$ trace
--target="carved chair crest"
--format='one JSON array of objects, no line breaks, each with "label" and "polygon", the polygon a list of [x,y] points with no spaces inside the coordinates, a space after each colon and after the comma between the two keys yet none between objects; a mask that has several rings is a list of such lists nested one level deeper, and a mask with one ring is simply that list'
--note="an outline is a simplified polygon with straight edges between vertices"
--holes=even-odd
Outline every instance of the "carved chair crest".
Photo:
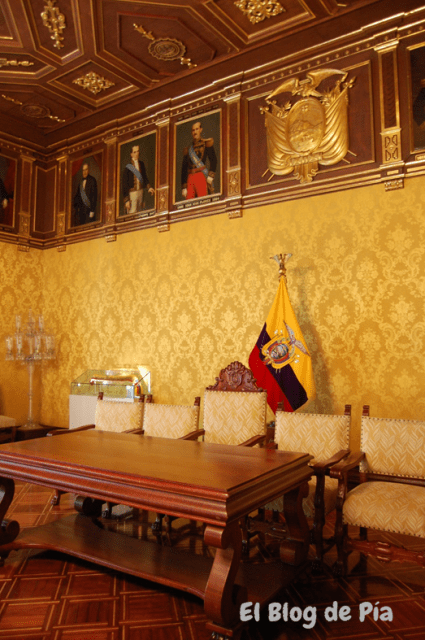
[{"label": "carved chair crest", "polygon": [[219,377],[216,377],[216,383],[206,388],[207,391],[226,391],[249,392],[263,392],[264,390],[258,386],[251,370],[238,361],[234,361],[225,368],[220,371]]}]

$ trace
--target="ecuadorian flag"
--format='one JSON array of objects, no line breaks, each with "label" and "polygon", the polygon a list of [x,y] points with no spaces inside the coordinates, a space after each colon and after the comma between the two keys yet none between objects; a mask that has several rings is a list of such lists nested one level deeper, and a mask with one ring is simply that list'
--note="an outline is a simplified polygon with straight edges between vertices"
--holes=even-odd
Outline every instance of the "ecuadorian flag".
[{"label": "ecuadorian flag", "polygon": [[249,358],[249,365],[259,386],[267,390],[268,394],[268,404],[275,413],[278,402],[283,402],[285,411],[294,411],[311,399],[315,397],[315,387],[313,375],[311,358],[290,302],[284,278],[281,277],[278,290],[266,321],[255,346]]}]

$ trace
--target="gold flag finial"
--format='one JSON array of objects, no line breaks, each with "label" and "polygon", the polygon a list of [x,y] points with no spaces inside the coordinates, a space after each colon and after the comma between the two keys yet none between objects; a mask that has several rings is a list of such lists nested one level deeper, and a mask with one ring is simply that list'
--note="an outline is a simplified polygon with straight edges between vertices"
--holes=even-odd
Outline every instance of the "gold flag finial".
[{"label": "gold flag finial", "polygon": [[270,257],[270,259],[274,259],[277,263],[279,266],[279,280],[283,277],[286,283],[286,264],[287,260],[289,260],[292,256],[291,252],[287,254],[277,254],[274,256]]}]

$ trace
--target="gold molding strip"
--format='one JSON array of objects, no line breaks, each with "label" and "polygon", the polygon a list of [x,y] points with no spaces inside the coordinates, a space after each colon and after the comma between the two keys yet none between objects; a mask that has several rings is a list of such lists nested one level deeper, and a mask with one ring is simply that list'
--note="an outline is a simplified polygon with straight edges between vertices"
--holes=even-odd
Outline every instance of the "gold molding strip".
[{"label": "gold molding strip", "polygon": [[101,76],[94,72],[89,72],[84,75],[74,80],[73,79],[73,83],[80,86],[84,89],[89,91],[95,95],[101,91],[109,88],[116,84],[111,81],[107,80]]},{"label": "gold molding strip", "polygon": [[144,37],[150,40],[151,42],[148,47],[148,51],[151,56],[155,58],[166,62],[171,61],[179,60],[181,65],[187,65],[189,69],[192,68],[197,67],[197,63],[192,63],[191,59],[185,57],[186,47],[181,41],[171,38],[156,38],[152,33],[145,30],[142,25],[138,25],[134,23],[133,25],[134,29]]},{"label": "gold molding strip", "polygon": [[47,3],[44,7],[44,11],[40,14],[42,18],[44,27],[45,25],[51,33],[51,39],[55,41],[53,47],[58,49],[63,48],[62,42],[64,39],[62,32],[66,27],[64,14],[60,12],[59,8],[55,6],[56,0],[46,0]]},{"label": "gold molding strip", "polygon": [[256,24],[266,19],[272,18],[285,11],[282,5],[277,0],[235,0],[234,5],[241,10],[243,14],[247,16],[249,20],[252,24]]},{"label": "gold molding strip", "polygon": [[33,64],[35,63],[27,60],[18,61],[17,59],[8,60],[5,58],[0,58],[0,68],[8,66],[16,67],[17,66],[22,66],[26,67],[35,65]]},{"label": "gold molding strip", "polygon": [[18,100],[15,99],[10,97],[3,94],[1,96],[4,100],[9,101],[15,104],[19,105],[23,105],[23,103]]},{"label": "gold molding strip", "polygon": [[400,179],[388,180],[390,181],[385,181],[385,191],[388,191],[400,189],[404,188],[404,182],[403,178],[398,178]]}]

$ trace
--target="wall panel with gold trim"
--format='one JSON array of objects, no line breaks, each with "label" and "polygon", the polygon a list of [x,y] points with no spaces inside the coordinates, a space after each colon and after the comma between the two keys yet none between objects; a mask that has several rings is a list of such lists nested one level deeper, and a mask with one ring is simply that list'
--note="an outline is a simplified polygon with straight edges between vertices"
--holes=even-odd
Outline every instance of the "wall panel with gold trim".
[{"label": "wall panel with gold trim", "polygon": [[[421,122],[423,107],[425,48],[423,11],[396,15],[389,21],[376,22],[339,40],[317,43],[307,50],[277,55],[275,62],[256,60],[256,65],[215,82],[147,107],[131,116],[111,121],[109,127],[84,139],[78,138],[45,153],[17,146],[20,177],[30,171],[27,159],[33,157],[36,166],[47,167],[57,164],[57,180],[46,183],[55,206],[55,233],[38,231],[44,227],[37,212],[37,227],[27,224],[38,201],[22,192],[22,179],[18,184],[18,195],[24,204],[17,227],[0,230],[12,242],[25,242],[26,246],[50,248],[101,237],[110,239],[127,232],[155,227],[165,231],[173,223],[227,212],[233,218],[252,207],[379,183],[387,190],[403,188],[405,178],[425,173],[425,125]],[[184,122],[209,121],[215,113],[220,113],[220,188],[213,197],[187,202],[178,191],[176,172],[180,152],[178,134]],[[131,140],[146,139],[155,135],[155,179],[150,176],[156,190],[154,198],[139,213],[123,215],[120,199],[121,183],[120,150]],[[71,224],[70,168],[75,159],[92,153],[103,153],[103,190],[100,216],[96,223],[82,230]],[[269,115],[275,116],[280,133],[272,133]],[[33,171],[33,177],[42,176],[40,171]]]}]

